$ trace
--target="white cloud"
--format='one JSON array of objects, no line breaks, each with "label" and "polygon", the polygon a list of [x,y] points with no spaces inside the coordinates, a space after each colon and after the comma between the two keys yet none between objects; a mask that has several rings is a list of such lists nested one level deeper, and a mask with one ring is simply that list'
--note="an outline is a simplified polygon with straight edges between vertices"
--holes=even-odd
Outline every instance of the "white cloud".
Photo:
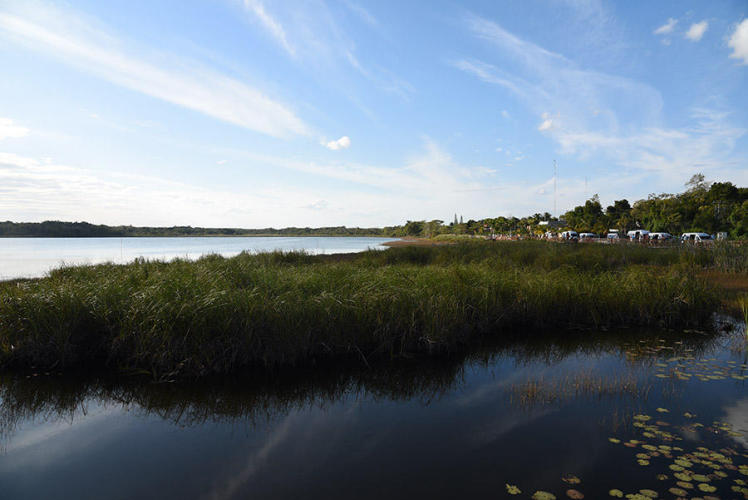
[{"label": "white cloud", "polygon": [[501,116],[506,119],[508,119],[510,116],[509,112],[506,110],[502,110],[501,112]]},{"label": "white cloud", "polygon": [[343,136],[339,138],[339,139],[327,142],[325,145],[328,149],[333,150],[347,149],[351,144],[351,139],[347,136]]},{"label": "white cloud", "polygon": [[716,177],[733,179],[739,182],[748,181],[748,175],[737,166],[731,155],[737,141],[747,133],[745,129],[731,126],[727,120],[729,114],[703,109],[693,109],[691,116],[696,125],[685,129],[668,129],[657,127],[651,127],[629,135],[594,132],[576,132],[560,131],[555,135],[564,153],[587,156],[595,152],[599,152],[615,161],[620,165],[647,172],[656,173],[674,181],[679,181],[695,173],[702,172],[708,175],[713,172]]},{"label": "white cloud", "polygon": [[286,35],[286,32],[282,25],[267,12],[260,0],[244,0],[243,4],[245,8],[253,13],[260,21],[267,30],[291,57],[296,56],[296,50],[289,42]]},{"label": "white cloud", "polygon": [[684,36],[688,39],[695,42],[700,41],[704,34],[708,28],[708,21],[704,20],[700,22],[692,24],[689,29]]},{"label": "white cloud", "polygon": [[539,132],[540,131],[545,131],[550,130],[553,126],[553,121],[549,114],[550,113],[544,112],[541,117],[543,121],[541,123],[538,127]]},{"label": "white cloud", "polygon": [[[511,210],[534,210],[537,201],[519,194],[537,189],[532,183],[512,184],[498,179],[495,166],[467,166],[458,163],[434,142],[426,138],[423,149],[397,166],[381,166],[348,162],[320,164],[233,150],[221,150],[241,163],[298,172],[303,181],[281,187],[257,185],[250,191],[228,183],[225,187],[175,182],[161,178],[118,174],[66,166],[8,153],[0,153],[0,213],[10,220],[86,220],[97,223],[147,225],[172,225],[186,224],[206,226],[259,227],[346,225],[376,226],[437,217],[441,214],[450,214],[456,206],[469,217],[484,217]],[[307,182],[313,178],[338,180],[349,183],[344,190],[332,186],[339,183],[317,182],[312,186]],[[499,198],[495,196],[496,191],[507,191]]]},{"label": "white cloud", "polygon": [[654,30],[652,34],[660,35],[664,35],[672,33],[675,27],[679,20],[673,18],[669,18],[666,23]]},{"label": "white cloud", "polygon": [[153,62],[130,54],[125,49],[125,43],[103,30],[83,21],[83,16],[40,4],[24,11],[22,2],[20,13],[11,14],[0,11],[0,32],[16,42],[60,60],[79,69],[121,86],[194,111],[258,132],[278,137],[309,133],[308,126],[287,107],[240,81],[171,54],[152,55]]},{"label": "white cloud", "polygon": [[25,136],[29,134],[30,130],[26,128],[15,123],[12,119],[0,117],[0,140],[11,138],[20,138]]},{"label": "white cloud", "polygon": [[748,64],[748,19],[745,19],[737,25],[728,42],[728,46],[734,50],[730,55],[731,58],[741,59],[743,64]]}]

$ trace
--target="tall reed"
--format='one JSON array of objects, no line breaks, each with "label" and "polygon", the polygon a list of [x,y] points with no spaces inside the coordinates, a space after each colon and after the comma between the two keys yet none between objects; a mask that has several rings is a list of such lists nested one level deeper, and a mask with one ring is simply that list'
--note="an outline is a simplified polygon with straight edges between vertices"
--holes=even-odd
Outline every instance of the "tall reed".
[{"label": "tall reed", "polygon": [[365,253],[353,259],[337,262],[300,253],[242,254],[232,258],[208,256],[195,261],[176,260],[168,263],[141,259],[129,264],[61,268],[43,279],[0,285],[0,363],[6,366],[69,367],[99,364],[122,369],[145,370],[158,377],[175,372],[194,375],[231,372],[247,366],[282,366],[346,356],[362,360],[452,349],[476,336],[525,329],[649,325],[676,327],[706,324],[719,303],[716,294],[704,281],[677,266],[655,267],[643,264],[680,262],[669,253],[649,255],[611,248],[577,252],[558,246],[523,245],[513,249],[508,245],[467,245],[463,247],[407,248]]}]

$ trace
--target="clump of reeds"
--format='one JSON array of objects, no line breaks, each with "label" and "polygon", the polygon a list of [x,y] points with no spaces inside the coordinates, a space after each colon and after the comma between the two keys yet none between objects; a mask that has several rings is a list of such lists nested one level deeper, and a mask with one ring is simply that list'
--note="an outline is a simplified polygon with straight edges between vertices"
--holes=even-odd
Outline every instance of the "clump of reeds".
[{"label": "clump of reeds", "polygon": [[[718,304],[717,296],[702,279],[673,267],[668,269],[620,263],[622,259],[647,264],[640,252],[616,249],[569,250],[560,245],[518,245],[467,244],[463,247],[405,248],[366,253],[354,259],[337,262],[300,253],[242,254],[232,258],[210,256],[195,261],[177,260],[169,262],[138,260],[130,264],[61,268],[43,279],[0,285],[0,365],[68,368],[96,363],[123,369],[145,370],[159,378],[173,374],[228,373],[247,366],[285,366],[335,357],[351,357],[365,362],[376,357],[396,358],[413,353],[450,350],[479,335],[495,335],[518,329],[651,325],[671,327],[705,325]],[[671,255],[651,257],[658,262],[671,262]]]},{"label": "clump of reeds", "polygon": [[746,333],[748,336],[748,295],[742,295],[738,300],[739,305],[741,310],[744,323],[746,326]]},{"label": "clump of reeds", "polygon": [[529,380],[512,386],[508,394],[510,401],[522,407],[527,407],[568,401],[578,397],[592,397],[596,398],[630,396],[646,400],[651,389],[651,384],[643,382],[631,374],[606,376],[583,372],[563,377],[558,377],[547,381],[542,378]]}]

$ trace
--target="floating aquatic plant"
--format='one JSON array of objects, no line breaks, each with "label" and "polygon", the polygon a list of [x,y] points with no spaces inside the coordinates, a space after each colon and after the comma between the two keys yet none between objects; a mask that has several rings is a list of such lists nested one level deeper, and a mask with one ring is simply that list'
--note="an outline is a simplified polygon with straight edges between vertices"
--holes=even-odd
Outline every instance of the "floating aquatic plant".
[{"label": "floating aquatic plant", "polygon": [[507,493],[511,495],[516,495],[521,494],[521,490],[515,485],[511,485],[507,483],[506,486]]},{"label": "floating aquatic plant", "polygon": [[534,493],[531,498],[534,500],[556,500],[556,496],[551,493],[545,491],[539,490]]}]

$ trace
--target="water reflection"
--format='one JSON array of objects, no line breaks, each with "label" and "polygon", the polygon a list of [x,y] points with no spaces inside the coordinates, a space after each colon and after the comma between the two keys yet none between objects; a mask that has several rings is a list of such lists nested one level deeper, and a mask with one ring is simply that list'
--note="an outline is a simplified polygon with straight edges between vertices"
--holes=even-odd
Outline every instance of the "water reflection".
[{"label": "water reflection", "polygon": [[[663,444],[672,436],[697,445],[744,448],[748,402],[743,378],[745,352],[734,334],[710,335],[628,331],[599,335],[583,332],[473,346],[468,352],[434,359],[382,364],[363,369],[359,364],[324,370],[311,367],[275,374],[248,374],[231,379],[156,384],[143,380],[99,377],[5,376],[0,379],[0,440],[0,481],[8,498],[300,498],[358,497],[362,498],[461,497],[502,496],[506,483],[516,484],[526,493],[546,489],[561,498],[569,487],[560,476],[573,473],[583,481],[574,487],[590,498],[603,498],[612,487],[635,492],[631,487],[667,490],[655,476],[669,464],[658,454],[647,467],[637,464],[636,454],[653,453],[623,445],[650,433],[652,443]],[[654,415],[642,429],[636,415]]]}]

